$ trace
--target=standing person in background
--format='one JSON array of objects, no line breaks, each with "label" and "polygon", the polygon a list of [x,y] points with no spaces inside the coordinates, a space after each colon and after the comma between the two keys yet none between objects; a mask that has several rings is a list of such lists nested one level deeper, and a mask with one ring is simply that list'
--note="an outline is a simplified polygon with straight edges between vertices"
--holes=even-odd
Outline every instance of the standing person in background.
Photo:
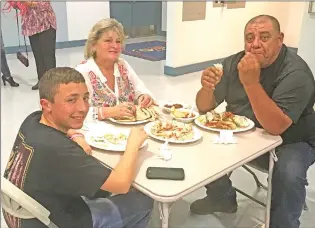
[{"label": "standing person in background", "polygon": [[15,82],[11,74],[9,67],[7,63],[6,54],[4,48],[4,46],[2,34],[2,29],[1,32],[1,65],[2,81],[5,86],[7,81],[12,87],[18,87],[19,85],[19,84]]},{"label": "standing person in background", "polygon": [[[22,34],[29,37],[30,42],[31,46],[35,59],[38,77],[38,80],[43,76],[45,72],[52,68],[56,68],[55,48],[56,50],[56,17],[50,2],[34,1],[27,1],[23,3],[26,4],[28,8],[27,12],[24,14],[22,14]],[[32,90],[38,90],[38,81],[32,88]]]}]

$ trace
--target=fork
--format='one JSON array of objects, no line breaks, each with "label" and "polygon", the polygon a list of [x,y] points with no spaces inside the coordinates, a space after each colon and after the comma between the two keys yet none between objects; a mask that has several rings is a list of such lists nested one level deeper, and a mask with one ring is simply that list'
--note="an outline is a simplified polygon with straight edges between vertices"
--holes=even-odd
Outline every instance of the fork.
[{"label": "fork", "polygon": [[192,106],[189,113],[188,117],[191,117],[192,115],[192,111],[193,113],[194,106],[192,104]]}]

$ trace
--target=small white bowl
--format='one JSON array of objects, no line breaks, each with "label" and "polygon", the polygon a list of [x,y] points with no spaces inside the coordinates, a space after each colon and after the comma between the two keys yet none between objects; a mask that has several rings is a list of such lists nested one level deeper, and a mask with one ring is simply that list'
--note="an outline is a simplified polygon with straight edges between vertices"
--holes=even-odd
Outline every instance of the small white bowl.
[{"label": "small white bowl", "polygon": [[171,108],[168,108],[164,106],[166,105],[180,104],[182,105],[184,109],[186,109],[190,108],[190,105],[185,104],[181,102],[165,102],[167,103],[162,103],[161,106],[163,111],[167,113],[170,113],[171,112]]},{"label": "small white bowl", "polygon": [[[198,112],[193,110],[192,112],[195,116],[194,117],[186,118],[178,118],[173,115],[173,113],[170,113],[170,116],[176,120],[180,122],[186,123],[190,123],[194,121],[195,119],[199,117],[199,113]],[[179,111],[184,111],[189,113],[191,111],[188,109],[180,108],[182,109],[176,109]]]}]

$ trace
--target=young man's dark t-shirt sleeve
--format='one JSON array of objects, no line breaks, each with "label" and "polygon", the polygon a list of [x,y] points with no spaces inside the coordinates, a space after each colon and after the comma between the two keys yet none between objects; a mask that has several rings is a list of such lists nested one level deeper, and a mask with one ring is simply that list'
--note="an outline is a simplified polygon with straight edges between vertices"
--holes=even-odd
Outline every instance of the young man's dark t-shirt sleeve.
[{"label": "young man's dark t-shirt sleeve", "polygon": [[45,162],[45,174],[43,174],[42,178],[47,178],[46,185],[47,191],[52,191],[55,193],[63,195],[82,196],[92,197],[100,188],[104,183],[112,171],[104,166],[95,158],[86,154],[81,147],[71,140],[63,137],[58,144],[54,146],[50,145],[46,146],[46,153],[50,153],[47,157],[51,158]]}]

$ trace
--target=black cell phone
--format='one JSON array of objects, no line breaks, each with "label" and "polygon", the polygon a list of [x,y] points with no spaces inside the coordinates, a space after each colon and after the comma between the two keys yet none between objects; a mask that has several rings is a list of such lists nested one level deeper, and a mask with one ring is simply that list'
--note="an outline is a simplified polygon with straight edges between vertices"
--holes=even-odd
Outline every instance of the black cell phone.
[{"label": "black cell phone", "polygon": [[176,168],[158,167],[149,167],[147,168],[146,177],[149,179],[154,179],[173,180],[184,180],[185,178],[185,173],[183,168]]}]

